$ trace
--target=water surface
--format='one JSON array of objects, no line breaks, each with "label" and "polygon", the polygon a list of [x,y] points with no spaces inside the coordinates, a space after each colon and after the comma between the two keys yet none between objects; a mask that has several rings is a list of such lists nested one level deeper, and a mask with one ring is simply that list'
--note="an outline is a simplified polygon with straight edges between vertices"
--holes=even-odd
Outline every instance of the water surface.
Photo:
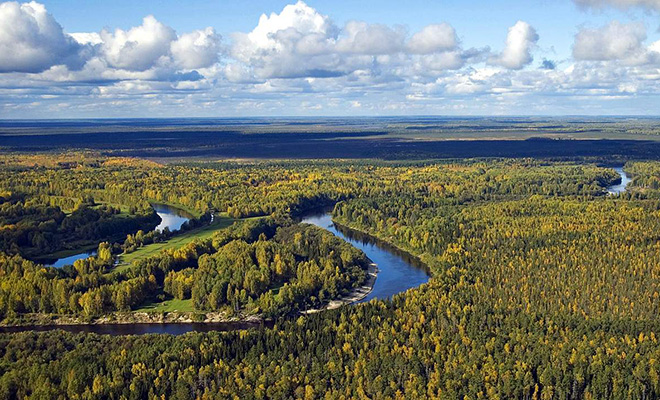
[{"label": "water surface", "polygon": [[626,173],[623,169],[623,165],[622,167],[616,167],[612,168],[621,176],[621,183],[607,187],[608,194],[619,194],[627,191],[627,186],[632,180]]},{"label": "water surface", "polygon": [[181,335],[190,332],[201,332],[224,331],[242,330],[258,328],[262,326],[269,327],[272,323],[261,324],[257,323],[239,322],[228,322],[226,323],[171,323],[155,324],[142,323],[128,324],[64,325],[47,325],[0,327],[0,333],[14,333],[28,331],[44,332],[58,329],[74,333],[94,333],[99,334],[122,335],[166,334],[175,335]]},{"label": "water surface", "polygon": [[166,227],[171,231],[179,230],[184,223],[190,220],[192,216],[184,211],[175,207],[159,203],[153,203],[152,206],[161,219],[161,223],[153,230],[163,231]]},{"label": "water surface", "polygon": [[374,299],[385,299],[427,282],[430,277],[424,265],[416,258],[390,245],[371,236],[334,224],[328,211],[316,211],[303,216],[301,222],[315,225],[325,229],[364,252],[370,260],[377,265],[379,271],[372,292],[360,302],[364,302]]},{"label": "water surface", "polygon": [[61,268],[67,265],[73,265],[76,260],[81,259],[85,259],[89,257],[97,255],[97,250],[89,250],[84,252],[83,252],[66,257],[61,258],[53,261],[49,260],[45,262],[45,265],[50,267]]},{"label": "water surface", "polygon": [[[191,219],[191,215],[180,209],[165,204],[155,203],[152,206],[161,219],[160,224],[153,229],[161,231],[167,228],[172,232],[180,229],[183,224]],[[61,268],[66,265],[73,265],[76,260],[83,259],[96,255],[96,250],[88,250],[70,256],[50,261],[50,260],[44,265],[52,267]]]}]

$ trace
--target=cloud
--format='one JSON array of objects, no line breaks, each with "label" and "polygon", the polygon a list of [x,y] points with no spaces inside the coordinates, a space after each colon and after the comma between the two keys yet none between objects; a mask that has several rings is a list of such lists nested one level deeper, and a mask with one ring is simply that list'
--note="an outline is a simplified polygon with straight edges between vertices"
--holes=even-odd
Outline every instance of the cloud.
[{"label": "cloud", "polygon": [[95,32],[80,32],[78,33],[72,33],[70,34],[78,43],[83,44],[90,45],[94,46],[103,43],[103,41],[99,33]]},{"label": "cloud", "polygon": [[106,30],[101,31],[99,35],[78,33],[73,36],[80,40],[98,45],[98,56],[106,62],[109,67],[130,71],[145,71],[153,68],[184,69],[188,70],[209,67],[217,62],[219,57],[221,38],[212,27],[183,34],[178,36],[172,28],[161,23],[151,15],[144,18],[141,25],[128,30],[116,29],[113,33]]},{"label": "cloud", "polygon": [[609,7],[613,7],[622,9],[626,9],[636,7],[654,10],[660,10],[660,0],[573,0],[577,5],[584,8],[592,8],[599,9]]},{"label": "cloud", "polygon": [[213,28],[209,27],[203,30],[199,30],[181,35],[178,39],[172,42],[170,47],[174,62],[178,66],[185,69],[205,68],[210,66],[217,62],[219,58],[221,37],[217,34]]},{"label": "cloud", "polygon": [[506,45],[503,51],[498,55],[492,57],[490,61],[492,64],[499,65],[506,68],[515,70],[520,69],[534,61],[530,51],[535,47],[539,37],[535,29],[525,21],[518,21],[515,25],[509,28],[506,40]]},{"label": "cloud", "polygon": [[420,31],[414,34],[407,44],[409,51],[414,54],[428,54],[456,49],[458,42],[455,30],[451,25],[444,23],[440,24],[428,25]]},{"label": "cloud", "polygon": [[[332,51],[338,34],[338,30],[329,17],[321,14],[300,0],[295,4],[285,6],[281,13],[262,14],[256,27],[249,33],[238,33],[233,36],[234,42],[231,52],[235,59],[247,65],[259,78],[291,78],[316,75],[321,71],[338,71],[340,60]],[[232,76],[236,72],[239,68],[232,68]],[[242,81],[246,79],[245,73],[241,73]]]},{"label": "cloud", "polygon": [[342,38],[337,42],[336,47],[339,52],[367,55],[376,55],[393,54],[399,52],[404,48],[405,32],[402,28],[395,29],[379,24],[368,24],[364,22],[350,21],[346,25],[342,31]]},{"label": "cloud", "polygon": [[16,2],[0,3],[0,72],[39,72],[59,64],[65,64],[72,68],[82,67],[85,48],[64,32],[62,28],[52,16],[48,14],[45,7],[41,4],[34,2],[20,4]]},{"label": "cloud", "polygon": [[[40,3],[0,3],[0,111],[13,116],[40,116],[50,110],[52,116],[125,115],[235,115],[239,113],[281,113],[283,109],[303,113],[325,113],[418,112],[429,113],[458,112],[495,113],[538,111],[547,114],[558,107],[572,113],[584,104],[623,98],[653,99],[660,91],[660,41],[647,45],[646,30],[642,24],[613,22],[597,29],[582,29],[575,37],[572,59],[541,59],[534,68],[530,68],[539,37],[534,28],[522,20],[509,28],[504,48],[498,53],[487,47],[464,48],[455,29],[448,23],[433,23],[414,33],[402,26],[352,21],[338,27],[329,17],[300,0],[274,13],[262,15],[250,31],[232,34],[227,46],[212,27],[180,33],[149,15],[137,27],[68,34]],[[616,6],[627,4],[652,6],[653,2],[582,1],[586,4]],[[642,105],[651,112],[658,107]]]},{"label": "cloud", "polygon": [[171,43],[177,39],[175,30],[159,22],[152,16],[148,16],[143,19],[142,25],[132,28],[127,31],[118,28],[114,32],[102,31],[100,35],[102,40],[101,53],[110,66],[131,71],[144,71],[154,66],[160,59],[169,55]]},{"label": "cloud", "polygon": [[285,6],[280,13],[262,14],[257,25],[251,32],[234,34],[231,53],[237,63],[233,63],[224,69],[227,79],[233,82],[247,82],[266,79],[332,78],[357,74],[364,76],[387,76],[395,80],[402,79],[396,75],[409,73],[414,69],[419,69],[423,64],[428,70],[425,74],[433,73],[440,70],[460,68],[472,55],[461,52],[454,28],[445,23],[429,25],[409,38],[406,29],[401,26],[388,26],[351,20],[339,29],[328,16],[322,14],[302,1],[296,3]]},{"label": "cloud", "polygon": [[617,21],[612,21],[608,25],[595,29],[583,29],[576,34],[573,49],[573,55],[575,59],[586,61],[606,61],[621,60],[631,64],[642,64],[648,62],[651,55],[643,44],[646,39],[646,29],[642,23],[636,23],[624,24]]},{"label": "cloud", "polygon": [[[301,1],[295,4],[285,6],[280,14],[273,13],[269,16],[262,14],[256,27],[248,34],[235,34],[237,44],[234,48],[234,54],[237,58],[246,62],[257,56],[290,51],[299,49],[289,49],[290,46],[296,47],[300,41],[300,49],[302,54],[312,54],[321,52],[325,47],[325,41],[336,36],[337,30],[329,18],[321,14]],[[315,44],[321,45],[321,47],[314,49]]]},{"label": "cloud", "polygon": [[420,57],[420,63],[423,69],[434,71],[453,70],[461,68],[465,65],[465,54],[459,51],[447,51],[439,53],[426,55]]}]

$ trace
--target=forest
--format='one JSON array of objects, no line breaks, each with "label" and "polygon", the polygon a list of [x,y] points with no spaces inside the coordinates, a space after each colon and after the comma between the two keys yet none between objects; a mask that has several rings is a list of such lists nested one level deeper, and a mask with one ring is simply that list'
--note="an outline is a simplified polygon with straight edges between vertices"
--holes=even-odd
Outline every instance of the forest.
[{"label": "forest", "polygon": [[52,121],[26,120],[0,121],[0,150],[25,152],[82,149],[90,149],[114,156],[149,157],[178,160],[187,158],[308,159],[346,158],[355,159],[387,159],[394,160],[485,157],[523,157],[566,158],[599,157],[610,160],[641,159],[658,159],[660,144],[656,118],[591,117],[471,117],[410,116],[404,117],[248,118],[156,118],[109,120],[95,119]]},{"label": "forest", "polygon": [[[632,160],[623,167],[633,180],[627,192],[608,196],[606,187],[620,181],[617,173],[597,160],[481,159],[410,161],[373,160],[196,162],[166,164],[86,153],[80,154],[3,156],[0,165],[0,208],[8,240],[0,255],[0,312],[6,324],[31,314],[76,315],[87,319],[117,311],[131,312],[155,297],[187,300],[199,312],[223,311],[229,315],[254,314],[273,319],[275,326],[242,331],[118,337],[57,331],[0,334],[0,398],[284,398],[512,398],[535,399],[574,398],[660,398],[660,349],[657,336],[660,325],[660,162]],[[150,244],[137,234],[120,241],[97,236],[99,254],[62,269],[45,267],[30,258],[34,242],[15,242],[18,232],[49,232],[65,244],[79,239],[76,233],[85,223],[63,222],[80,210],[96,210],[101,217],[89,220],[101,227],[125,212],[127,221],[148,215],[150,201],[175,203],[205,213],[225,213],[238,221],[211,236],[137,260],[125,268],[114,267],[116,256]],[[365,280],[368,262],[363,253],[320,228],[295,222],[308,209],[334,204],[333,219],[343,225],[369,234],[421,258],[433,275],[428,283],[386,299],[305,315],[298,313],[348,292]]]}]

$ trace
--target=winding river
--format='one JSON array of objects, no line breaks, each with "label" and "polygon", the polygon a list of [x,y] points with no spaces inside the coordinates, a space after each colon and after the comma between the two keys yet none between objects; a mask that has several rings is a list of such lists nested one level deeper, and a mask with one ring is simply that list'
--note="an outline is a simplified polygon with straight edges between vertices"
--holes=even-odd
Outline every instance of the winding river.
[{"label": "winding river", "polygon": [[[374,299],[386,299],[396,294],[418,286],[429,280],[429,275],[424,265],[416,258],[386,243],[375,238],[333,223],[329,209],[309,212],[301,218],[301,222],[315,225],[325,229],[363,251],[378,267],[378,275],[371,292],[359,302],[364,302]],[[76,333],[83,332],[117,335],[166,334],[178,335],[193,331],[200,332],[238,330],[257,327],[261,325],[252,323],[234,322],[230,323],[180,323],[158,324],[105,324],[93,325],[0,327],[0,332],[17,332],[29,330],[40,331],[60,329]],[[153,205],[165,224],[161,223],[156,229],[163,229],[167,226],[172,230],[179,229],[187,217],[179,210],[162,205]],[[621,167],[614,167],[622,178],[620,183],[606,188],[609,194],[623,193],[631,180]],[[72,256],[58,261],[71,263]],[[89,253],[85,253],[79,257],[87,257]]]},{"label": "winding river", "polygon": [[[334,224],[331,219],[330,211],[326,209],[313,211],[303,216],[301,222],[315,225],[325,229],[363,251],[378,267],[378,275],[371,292],[358,302],[364,302],[374,299],[383,299],[388,298],[396,294],[418,286],[428,281],[429,275],[424,265],[416,258],[386,243],[365,234]],[[123,335],[136,335],[156,333],[178,335],[194,331],[200,332],[238,330],[259,327],[260,324],[236,322],[229,323],[208,323],[130,324],[61,325],[5,327],[0,327],[0,332],[17,332],[30,330],[39,331],[47,331],[55,329],[60,329],[75,333],[82,332],[91,332],[100,334]]]},{"label": "winding river", "polygon": [[[167,228],[171,231],[179,230],[184,223],[192,218],[191,215],[180,209],[165,204],[157,203],[153,203],[152,206],[162,221],[153,229],[162,231],[163,229]],[[61,268],[67,265],[72,265],[77,259],[84,259],[96,255],[96,249],[85,251],[69,256],[48,262],[46,266]]]},{"label": "winding river", "polygon": [[623,165],[622,167],[613,167],[614,170],[620,175],[621,179],[621,183],[614,185],[608,187],[607,189],[608,193],[613,195],[622,193],[626,191],[628,185],[632,180],[623,169]]},{"label": "winding river", "polygon": [[301,222],[315,225],[327,230],[364,252],[371,261],[378,266],[378,274],[372,290],[366,297],[358,302],[366,302],[372,299],[386,299],[396,294],[418,286],[428,281],[430,277],[427,269],[418,259],[390,245],[371,236],[362,233],[333,223],[329,210],[309,212],[302,218]]}]

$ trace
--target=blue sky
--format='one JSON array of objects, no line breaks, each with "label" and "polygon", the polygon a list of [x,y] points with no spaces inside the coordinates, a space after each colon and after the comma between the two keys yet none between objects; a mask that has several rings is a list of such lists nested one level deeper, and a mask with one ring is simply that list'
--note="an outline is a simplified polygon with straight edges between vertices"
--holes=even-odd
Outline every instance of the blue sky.
[{"label": "blue sky", "polygon": [[660,0],[450,1],[263,1],[103,1],[0,2],[0,118],[73,117],[229,116],[270,115],[500,115],[631,114],[658,115],[660,82]]},{"label": "blue sky", "polygon": [[[430,1],[418,0],[396,1],[389,0],[333,1],[307,1],[311,7],[327,14],[340,25],[352,20],[391,25],[401,24],[413,31],[418,30],[429,24],[447,22],[453,25],[467,44],[501,46],[507,28],[519,20],[525,20],[542,32],[540,44],[548,52],[555,51],[560,58],[569,57],[573,38],[580,26],[598,26],[615,19],[642,21],[649,27],[649,36],[660,38],[656,32],[660,24],[658,16],[641,8],[624,9],[606,8],[591,11],[582,9],[570,1],[554,0],[501,0],[496,2],[483,0],[463,1]],[[248,32],[253,29],[261,14],[281,11],[283,7],[293,2],[264,0],[236,1],[138,1],[118,0],[113,2],[93,0],[81,1],[43,1],[50,12],[57,16],[58,21],[70,32],[93,31],[106,27],[127,29],[140,23],[144,16],[151,14],[164,23],[182,32],[194,30],[202,26],[214,26],[220,35],[227,36],[236,31]]]}]

